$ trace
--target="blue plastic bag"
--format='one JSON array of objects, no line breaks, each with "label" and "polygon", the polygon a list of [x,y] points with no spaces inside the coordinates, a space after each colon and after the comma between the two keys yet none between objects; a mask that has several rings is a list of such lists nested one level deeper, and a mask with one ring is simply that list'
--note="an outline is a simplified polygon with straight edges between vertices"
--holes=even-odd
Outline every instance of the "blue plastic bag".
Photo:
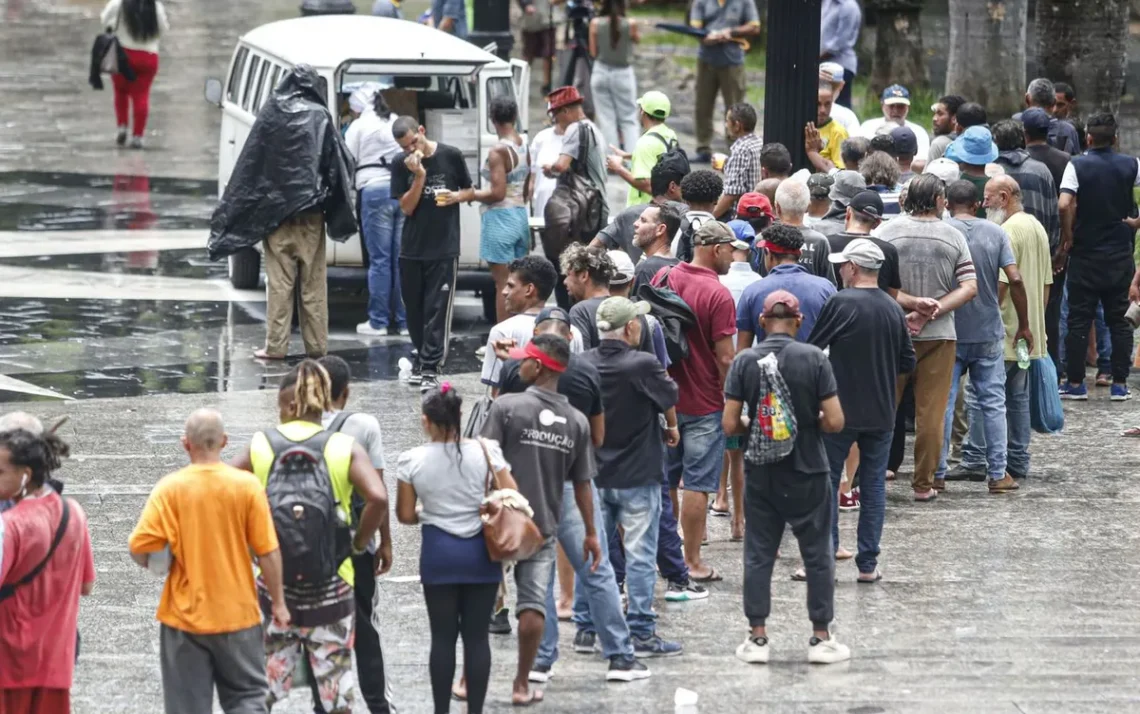
[{"label": "blue plastic bag", "polygon": [[1031,426],[1034,431],[1047,434],[1060,432],[1064,426],[1064,414],[1058,390],[1058,377],[1055,366],[1051,358],[1045,357],[1032,360],[1029,367],[1030,415]]}]

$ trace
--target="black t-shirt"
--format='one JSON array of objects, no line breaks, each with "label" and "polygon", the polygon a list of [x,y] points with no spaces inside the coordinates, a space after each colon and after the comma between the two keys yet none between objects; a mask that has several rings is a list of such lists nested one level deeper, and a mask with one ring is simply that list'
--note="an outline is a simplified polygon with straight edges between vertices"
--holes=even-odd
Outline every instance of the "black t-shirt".
[{"label": "black t-shirt", "polygon": [[811,345],[797,342],[789,335],[778,334],[769,336],[756,346],[740,352],[733,361],[726,378],[725,391],[726,398],[744,402],[749,417],[754,423],[760,387],[761,370],[758,360],[776,351],[780,373],[789,389],[797,423],[797,433],[793,451],[787,458],[777,463],[803,474],[826,474],[830,469],[819,425],[819,415],[823,401],[837,393],[836,379],[827,358],[820,349]]},{"label": "black t-shirt", "polygon": [[1030,157],[1044,163],[1052,175],[1056,189],[1059,195],[1061,183],[1066,166],[1070,163],[1071,159],[1070,155],[1046,143],[1026,147]]},{"label": "black t-shirt", "polygon": [[906,324],[904,311],[895,300],[882,290],[854,288],[840,291],[825,304],[818,317],[808,341],[821,349],[830,347],[830,359],[845,415],[845,429],[857,431],[888,431],[894,428],[895,412],[896,379],[898,375],[912,372],[915,366],[915,352]]},{"label": "black t-shirt", "polygon": [[591,349],[597,346],[600,340],[597,328],[597,312],[599,305],[609,296],[601,296],[583,300],[576,303],[571,307],[569,314],[572,326],[576,327],[582,336],[585,349]]},{"label": "black t-shirt", "polygon": [[[460,204],[444,207],[436,206],[435,191],[444,188],[454,191],[471,188],[472,182],[465,159],[459,149],[439,142],[433,155],[423,158],[426,176],[422,195],[415,211],[405,218],[402,236],[400,258],[417,260],[434,260],[456,258],[460,253]],[[392,197],[398,199],[412,186],[414,177],[402,160],[395,162],[392,169],[391,186]]]},{"label": "black t-shirt", "polygon": [[[604,413],[600,376],[595,366],[578,355],[572,355],[565,371],[559,378],[558,392],[566,397],[572,406],[588,418]],[[499,394],[525,392],[528,386],[521,378],[519,370],[521,362],[517,360],[507,360],[503,365],[500,373]]]},{"label": "black t-shirt", "polygon": [[654,276],[664,267],[676,265],[680,262],[677,258],[660,255],[654,255],[646,258],[636,265],[634,284],[632,290],[632,295],[636,298],[639,287],[643,284],[649,284]]},{"label": "black t-shirt", "polygon": [[[849,243],[856,239],[862,238],[870,240],[881,249],[884,255],[884,261],[880,268],[878,278],[879,287],[884,291],[891,289],[900,290],[901,286],[899,271],[899,261],[897,249],[893,244],[872,236],[843,232],[830,236],[828,239],[832,253],[838,253],[843,251]],[[834,281],[839,288],[843,289],[843,283],[838,271],[839,265],[833,263],[834,273]]]}]

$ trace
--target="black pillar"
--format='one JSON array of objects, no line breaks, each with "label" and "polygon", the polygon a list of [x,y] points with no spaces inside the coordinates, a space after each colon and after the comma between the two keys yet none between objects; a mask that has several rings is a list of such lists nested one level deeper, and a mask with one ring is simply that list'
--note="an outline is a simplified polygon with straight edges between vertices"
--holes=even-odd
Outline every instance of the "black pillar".
[{"label": "black pillar", "polygon": [[493,42],[497,44],[497,55],[504,60],[508,59],[514,43],[514,39],[510,29],[510,0],[474,0],[473,25],[468,36],[469,41],[481,47],[485,46]]},{"label": "black pillar", "polygon": [[804,148],[803,131],[806,123],[815,121],[817,115],[821,4],[821,0],[775,0],[768,3],[767,19],[766,92],[764,111],[764,142],[781,142],[789,149],[795,169],[810,168]]}]

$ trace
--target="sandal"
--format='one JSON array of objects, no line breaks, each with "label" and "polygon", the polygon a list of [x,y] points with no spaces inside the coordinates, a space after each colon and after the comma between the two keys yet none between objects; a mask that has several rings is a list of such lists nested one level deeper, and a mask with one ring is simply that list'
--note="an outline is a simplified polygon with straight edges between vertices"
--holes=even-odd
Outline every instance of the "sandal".
[{"label": "sandal", "polygon": [[270,354],[264,347],[253,351],[253,356],[255,359],[277,361],[284,360],[287,355],[281,355],[279,356]]},{"label": "sandal", "polygon": [[791,576],[791,580],[798,582],[806,582],[807,578],[805,569],[801,567],[795,570]]},{"label": "sandal", "polygon": [[1110,387],[1112,384],[1112,379],[1111,375],[1105,374],[1096,374],[1095,386],[1100,387]]},{"label": "sandal", "polygon": [[1132,427],[1121,432],[1120,436],[1125,437],[1140,437],[1140,427]]},{"label": "sandal", "polygon": [[466,689],[457,682],[451,689],[451,696],[455,701],[464,702],[467,700]]},{"label": "sandal", "polygon": [[713,568],[710,567],[710,571],[708,575],[703,577],[700,577],[690,574],[690,578],[693,582],[702,583],[710,583],[723,581],[723,577]]},{"label": "sandal", "polygon": [[710,510],[713,516],[720,517],[728,517],[731,513],[730,509],[723,509],[723,510],[710,506]]},{"label": "sandal", "polygon": [[[873,584],[883,579],[882,573],[877,568],[871,573],[860,573],[857,579],[857,583],[864,584]],[[871,577],[864,577],[869,576]]]}]

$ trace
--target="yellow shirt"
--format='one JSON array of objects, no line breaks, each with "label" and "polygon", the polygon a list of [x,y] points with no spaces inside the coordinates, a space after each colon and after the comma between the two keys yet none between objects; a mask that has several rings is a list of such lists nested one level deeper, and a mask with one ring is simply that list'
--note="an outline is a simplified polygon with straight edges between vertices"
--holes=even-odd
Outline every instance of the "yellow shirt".
[{"label": "yellow shirt", "polygon": [[841,123],[833,119],[818,128],[824,146],[820,155],[829,160],[839,169],[846,169],[841,156],[841,143],[848,138],[848,133]]},{"label": "yellow shirt", "polygon": [[258,625],[262,621],[252,569],[251,552],[261,557],[278,549],[278,542],[264,489],[255,476],[222,463],[188,466],[159,480],[147,501],[138,524],[129,539],[129,548],[135,553],[154,553],[169,545],[172,560],[157,612],[157,619],[169,627],[194,634],[214,634],[240,631]]},{"label": "yellow shirt", "polygon": [[[1027,293],[1027,313],[1034,344],[1030,357],[1034,359],[1045,357],[1047,350],[1044,314],[1045,310],[1044,287],[1053,283],[1053,273],[1048,237],[1042,225],[1035,217],[1023,211],[1007,219],[1002,226],[1009,236],[1013,253]],[[1013,338],[1017,328],[1017,315],[1008,292],[1001,305],[1002,317],[1005,328],[1005,361],[1016,361],[1016,354]],[[1008,284],[1008,279],[1002,270],[998,279],[1004,284]]]}]

